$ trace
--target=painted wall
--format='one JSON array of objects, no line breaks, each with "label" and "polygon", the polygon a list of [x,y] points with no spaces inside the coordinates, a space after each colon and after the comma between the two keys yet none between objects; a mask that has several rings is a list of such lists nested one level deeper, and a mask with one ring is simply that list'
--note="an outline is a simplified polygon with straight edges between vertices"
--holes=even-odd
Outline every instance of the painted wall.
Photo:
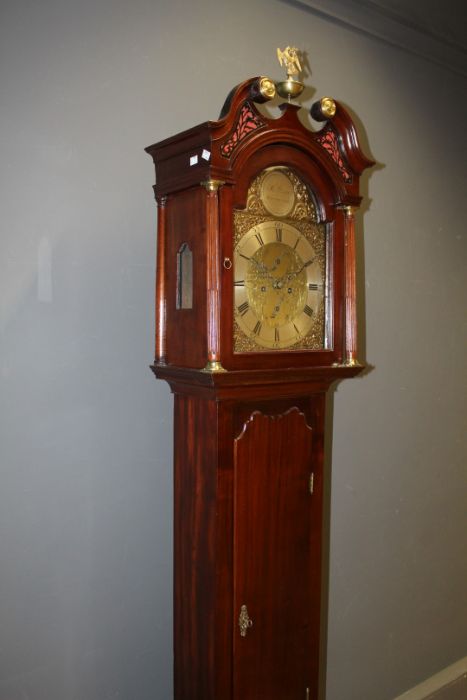
[{"label": "painted wall", "polygon": [[217,115],[228,90],[246,77],[263,73],[280,77],[274,49],[291,41],[307,52],[315,97],[330,94],[348,105],[364,125],[363,139],[380,165],[364,180],[365,212],[359,221],[360,289],[364,355],[371,369],[362,378],[342,384],[335,395],[330,520],[327,700],[388,700],[467,653],[466,582],[466,474],[462,449],[465,377],[461,298],[465,293],[466,81],[453,73],[280,0],[240,2],[121,0],[9,0],[0,9],[1,168],[0,305],[1,314],[0,557],[0,700],[167,700],[172,696],[171,567],[171,396],[163,383],[154,381],[148,368],[152,358],[155,205],[152,197],[153,166],[142,147]]}]

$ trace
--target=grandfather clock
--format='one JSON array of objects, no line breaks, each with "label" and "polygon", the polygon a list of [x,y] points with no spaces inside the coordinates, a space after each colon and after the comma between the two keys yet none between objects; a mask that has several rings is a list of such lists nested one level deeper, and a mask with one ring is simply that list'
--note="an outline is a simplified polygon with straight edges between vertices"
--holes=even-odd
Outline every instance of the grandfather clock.
[{"label": "grandfather clock", "polygon": [[[310,115],[318,123],[314,131],[305,126],[292,99],[302,92],[297,51],[290,47],[277,53],[287,68],[287,79],[278,83],[264,77],[251,78],[230,91],[218,121],[207,122],[147,148],[155,163],[158,212],[155,376],[168,382],[174,395],[174,639],[176,700],[317,700],[319,668],[325,397],[331,383],[362,371],[357,358],[356,327],[354,210],[360,204],[359,175],[373,163],[361,151],[352,119],[341,105],[327,96],[313,104]],[[279,118],[271,118],[258,105],[274,98],[278,92],[285,100]]]}]

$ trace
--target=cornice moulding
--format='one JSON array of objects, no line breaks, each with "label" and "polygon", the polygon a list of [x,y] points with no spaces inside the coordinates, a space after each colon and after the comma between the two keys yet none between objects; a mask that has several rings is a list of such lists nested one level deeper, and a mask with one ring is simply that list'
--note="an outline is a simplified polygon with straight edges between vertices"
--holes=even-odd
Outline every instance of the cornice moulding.
[{"label": "cornice moulding", "polygon": [[392,45],[444,67],[458,74],[467,76],[467,48],[456,42],[444,36],[422,26],[384,6],[384,2],[374,2],[370,0],[294,0],[294,4],[303,6],[324,17],[338,22]]}]

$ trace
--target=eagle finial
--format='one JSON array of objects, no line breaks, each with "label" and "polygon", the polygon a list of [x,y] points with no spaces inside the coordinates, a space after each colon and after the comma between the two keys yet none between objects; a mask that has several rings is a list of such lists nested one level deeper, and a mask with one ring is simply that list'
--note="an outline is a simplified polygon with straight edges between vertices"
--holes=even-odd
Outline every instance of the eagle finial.
[{"label": "eagle finial", "polygon": [[304,85],[295,78],[302,70],[298,54],[298,49],[295,47],[288,46],[283,50],[277,47],[277,57],[281,66],[285,67],[287,74],[287,79],[276,84],[278,94],[287,98],[290,103],[292,97],[298,97],[304,89]]},{"label": "eagle finial", "polygon": [[279,48],[277,48],[277,55],[280,65],[285,67],[287,73],[287,77],[289,78],[294,75],[298,75],[302,70],[298,56],[298,49],[294,47],[287,46],[283,51]]}]

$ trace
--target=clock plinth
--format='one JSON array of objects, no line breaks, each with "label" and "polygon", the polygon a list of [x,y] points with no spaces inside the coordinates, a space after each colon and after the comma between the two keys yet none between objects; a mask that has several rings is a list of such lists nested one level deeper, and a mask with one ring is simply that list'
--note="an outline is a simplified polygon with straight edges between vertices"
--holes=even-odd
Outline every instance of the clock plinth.
[{"label": "clock plinth", "polygon": [[319,668],[325,400],[330,384],[363,371],[357,360],[354,208],[360,204],[358,184],[361,172],[372,164],[361,152],[353,123],[342,105],[326,97],[311,109],[316,120],[325,122],[319,131],[308,131],[297,117],[298,105],[284,104],[279,119],[269,119],[256,106],[273,96],[273,82],[261,76],[244,82],[230,93],[218,121],[208,122],[146,149],[154,157],[159,218],[156,296],[156,359],[152,368],[157,378],[167,380],[174,394],[174,501],[174,631],[176,700],[318,699]]}]

